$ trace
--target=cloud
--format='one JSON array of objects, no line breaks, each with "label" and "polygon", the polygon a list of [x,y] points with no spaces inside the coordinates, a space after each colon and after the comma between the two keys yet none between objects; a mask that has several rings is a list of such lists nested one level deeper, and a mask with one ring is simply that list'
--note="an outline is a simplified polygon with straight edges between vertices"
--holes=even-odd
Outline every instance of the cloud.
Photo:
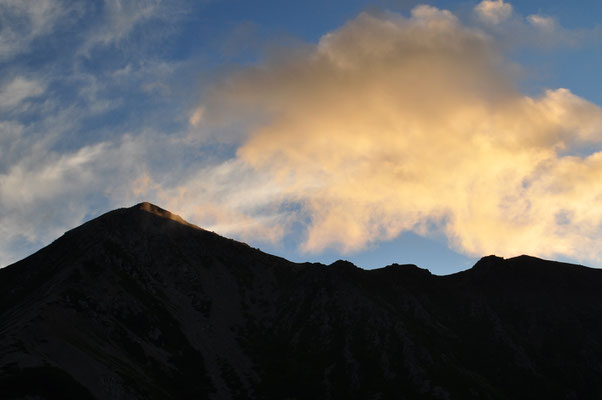
[{"label": "cloud", "polygon": [[474,9],[477,15],[482,21],[496,25],[510,17],[513,9],[510,3],[506,3],[502,0],[482,0]]},{"label": "cloud", "polygon": [[130,1],[123,2],[119,0],[104,0],[102,11],[103,22],[94,33],[88,39],[84,47],[88,50],[97,45],[108,45],[117,42],[129,34],[137,24],[155,16],[158,7],[161,2],[152,0]]},{"label": "cloud", "polygon": [[251,240],[255,242],[275,242],[284,236],[295,218],[295,212],[283,206],[284,198],[279,184],[271,181],[272,177],[270,173],[262,174],[247,165],[241,160],[233,159],[225,162],[198,167],[174,185],[171,181],[171,175],[161,178],[147,174],[140,176],[132,186],[132,193],[135,199],[156,201],[168,209],[175,210],[181,215],[206,229],[212,230],[226,236],[235,236],[242,240]]},{"label": "cloud", "polygon": [[[0,266],[15,261],[54,239],[65,231],[80,224],[89,216],[148,197],[138,198],[130,186],[148,174],[163,182],[162,177],[190,168],[189,146],[172,142],[170,135],[177,136],[181,125],[186,125],[185,107],[187,84],[185,67],[192,68],[188,60],[171,60],[160,40],[178,32],[182,18],[188,18],[194,3],[188,1],[132,0],[71,1],[57,0],[0,0],[0,60],[4,73],[0,81]],[[184,152],[186,160],[177,160]],[[172,183],[179,180],[171,176]]]},{"label": "cloud", "polygon": [[[144,32],[144,36],[158,36],[161,29],[158,22],[165,21],[176,21],[185,13],[182,1],[176,0],[167,2],[163,0],[104,0],[99,14],[98,23],[94,24],[88,33],[86,41],[82,46],[79,53],[89,57],[90,51],[98,47],[105,47],[121,43],[133,34],[135,30],[154,22],[153,28]],[[138,46],[144,42],[137,42]]]},{"label": "cloud", "polygon": [[[21,246],[26,247],[25,243],[36,244],[55,238],[62,233],[59,221],[68,225],[81,221],[86,212],[85,208],[76,204],[81,197],[81,190],[87,185],[91,175],[90,166],[103,150],[103,145],[89,148],[84,148],[74,153],[62,155],[50,154],[44,157],[28,157],[13,165],[4,173],[0,173],[0,234],[3,238],[1,250],[0,266],[14,260],[12,251],[16,241],[21,241]],[[62,207],[51,206],[59,199],[62,203]]]},{"label": "cloud", "polygon": [[[149,159],[158,157],[164,138],[155,133],[146,132],[136,136],[124,135],[116,143],[101,142],[71,151],[56,152],[37,141],[31,148],[21,149],[22,156],[0,171],[0,261],[0,268],[12,262],[57,238],[66,231],[82,223],[85,219],[115,207],[124,205],[124,201],[133,203],[135,196],[131,185],[148,173]],[[18,126],[6,127],[0,124],[0,130],[13,129],[13,144],[26,140]]]},{"label": "cloud", "polygon": [[2,171],[7,163],[10,156],[14,151],[17,144],[21,139],[23,132],[23,126],[20,124],[13,121],[0,121],[0,171]]},{"label": "cloud", "polygon": [[570,30],[563,27],[559,24],[555,18],[539,14],[534,14],[526,17],[527,24],[524,29],[529,35],[531,42],[547,47],[569,46],[572,47],[578,46],[585,42],[588,38],[592,39],[599,36],[598,27],[591,30]]},{"label": "cloud", "polygon": [[45,85],[38,81],[24,78],[24,77],[19,76],[14,78],[0,89],[0,111],[3,111],[11,109],[15,107],[28,98],[40,96],[45,91]]},{"label": "cloud", "polygon": [[199,126],[203,118],[204,113],[204,109],[201,107],[197,107],[192,113],[189,118],[189,123],[195,128]]},{"label": "cloud", "polygon": [[[323,36],[316,47],[283,51],[262,64],[231,73],[207,92],[202,105],[204,123],[210,124],[212,118],[219,122],[224,115],[242,116],[239,123],[251,126],[229,167],[235,171],[210,181],[199,179],[205,191],[216,199],[236,199],[240,203],[224,201],[221,209],[235,211],[249,219],[258,215],[256,228],[271,229],[274,219],[287,227],[292,222],[278,217],[283,204],[294,204],[298,210],[295,215],[307,228],[302,250],[319,251],[332,246],[343,251],[358,251],[372,242],[389,239],[409,230],[425,235],[443,231],[456,249],[473,256],[494,253],[507,256],[525,253],[543,256],[563,255],[590,261],[601,260],[602,236],[602,186],[599,182],[602,175],[602,109],[565,89],[549,90],[536,97],[525,95],[515,85],[514,67],[504,59],[494,38],[477,29],[467,27],[448,11],[419,5],[408,19],[395,13],[378,16],[363,13],[340,28]],[[228,181],[240,173],[245,173],[244,186]],[[504,3],[486,2],[491,13]]]},{"label": "cloud", "polygon": [[541,14],[535,14],[524,16],[514,12],[512,5],[501,0],[483,0],[474,7],[474,12],[481,27],[496,38],[499,43],[512,48],[526,47],[532,50],[555,49],[562,47],[579,47],[591,42],[597,42],[599,38],[599,27],[576,29],[568,29],[560,25],[556,18]]},{"label": "cloud", "polygon": [[556,22],[553,18],[536,14],[528,15],[527,19],[532,25],[540,29],[545,30],[552,30],[556,28]]},{"label": "cloud", "polygon": [[[324,35],[317,45],[300,45],[269,52],[266,60],[252,67],[222,69],[222,78],[208,88],[202,78],[203,104],[189,104],[197,85],[190,85],[197,60],[167,61],[165,47],[156,43],[178,30],[188,3],[153,0],[86,2],[0,0],[0,57],[7,70],[0,87],[0,264],[15,261],[90,217],[112,208],[144,200],[154,201],[217,233],[254,241],[277,241],[302,229],[302,249],[315,252],[330,246],[349,252],[409,230],[425,235],[444,231],[456,248],[471,254],[566,254],[590,260],[599,259],[599,179],[600,108],[565,89],[550,90],[536,97],[523,95],[515,86],[515,67],[503,59],[501,38],[509,32],[530,42],[564,43],[577,37],[554,21],[512,14],[496,24],[482,20],[478,29],[467,27],[451,12],[428,6],[417,6],[408,18],[395,14],[362,14],[341,28]],[[232,42],[222,49],[225,59],[244,49]],[[16,55],[36,53],[36,63]],[[66,44],[49,52],[44,46],[54,43]],[[233,39],[253,31],[244,26]]]},{"label": "cloud", "polygon": [[18,0],[0,0],[0,60],[6,60],[18,54],[29,51],[31,43],[35,40],[42,37],[52,31],[56,26],[59,20],[69,13],[77,10],[77,6],[72,4],[68,6],[61,1],[49,0],[28,1]]}]

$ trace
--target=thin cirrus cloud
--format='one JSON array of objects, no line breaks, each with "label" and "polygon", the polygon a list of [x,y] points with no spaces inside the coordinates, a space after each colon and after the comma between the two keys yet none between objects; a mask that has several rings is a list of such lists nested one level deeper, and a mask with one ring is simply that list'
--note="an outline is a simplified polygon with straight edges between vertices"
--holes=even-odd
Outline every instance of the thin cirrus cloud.
[{"label": "thin cirrus cloud", "polygon": [[[233,160],[221,167],[221,179],[209,168],[162,195],[189,216],[210,226],[228,225],[231,232],[244,236],[250,225],[256,238],[263,229],[269,239],[284,234],[273,230],[274,223],[288,230],[297,218],[307,228],[300,248],[311,253],[334,247],[344,252],[359,250],[373,242],[393,238],[406,230],[425,235],[443,231],[454,248],[471,256],[493,253],[509,256],[525,253],[541,256],[566,256],[585,261],[599,261],[602,255],[602,184],[602,109],[565,89],[550,89],[538,96],[523,95],[516,86],[516,67],[504,58],[494,37],[462,23],[453,13],[428,6],[417,6],[408,18],[396,14],[374,15],[363,13],[340,28],[323,36],[316,47],[281,51],[263,64],[229,73],[207,92],[198,112],[189,119],[196,130],[208,129],[228,115],[254,116]],[[501,1],[484,1],[476,9],[494,22],[507,17],[513,11]],[[221,211],[210,216],[197,214],[192,205],[196,196],[189,194],[202,189],[205,199],[214,198]],[[285,204],[295,204],[295,214],[281,213]],[[247,223],[227,225],[243,214]]]},{"label": "thin cirrus cloud", "polygon": [[[152,150],[153,143],[159,135],[152,133],[135,137],[125,135],[115,143],[102,142],[69,152],[48,151],[45,145],[34,144],[30,153],[15,160],[6,168],[3,160],[11,155],[0,152],[0,243],[0,266],[6,265],[31,251],[30,246],[48,243],[62,234],[67,228],[76,226],[89,216],[91,207],[96,206],[94,196],[98,196],[98,187],[102,188],[105,196],[117,199],[122,204],[133,203],[132,182],[145,173],[146,167],[145,162],[152,154],[158,152]],[[0,127],[5,133],[9,128],[14,132],[7,144],[18,143],[23,134],[23,128],[18,126],[8,127],[0,123]],[[5,143],[0,135],[0,146],[3,150]]]},{"label": "thin cirrus cloud", "polygon": [[180,2],[173,2],[172,8],[168,7],[163,0],[134,0],[125,2],[118,0],[105,0],[102,5],[101,22],[96,25],[87,38],[86,42],[82,45],[81,53],[89,56],[89,52],[96,46],[106,46],[118,43],[125,38],[137,27],[150,20],[158,20],[162,18],[167,18],[170,14],[170,10],[179,8],[175,6]]},{"label": "thin cirrus cloud", "polygon": [[[177,23],[184,15],[186,1],[135,0],[131,1],[0,0],[0,61],[3,74],[0,80],[0,267],[18,260],[93,215],[132,202],[131,183],[148,170],[147,165],[158,158],[155,143],[168,141],[170,135],[153,126],[159,118],[153,118],[158,107],[167,114],[166,100],[175,63],[155,55],[164,49],[156,49],[171,33],[167,25]],[[145,107],[131,105],[131,98],[146,99],[152,93],[152,101]],[[134,107],[141,111],[129,114]]]},{"label": "thin cirrus cloud", "polygon": [[18,54],[28,51],[32,42],[37,39],[51,32],[63,17],[71,12],[77,12],[77,6],[72,4],[68,6],[61,1],[57,0],[40,0],[36,1],[10,0],[0,0],[0,60],[5,60]]},{"label": "thin cirrus cloud", "polygon": [[45,89],[44,84],[38,81],[19,76],[12,79],[0,89],[0,111],[10,110],[17,106],[27,99],[39,96],[43,93]]}]

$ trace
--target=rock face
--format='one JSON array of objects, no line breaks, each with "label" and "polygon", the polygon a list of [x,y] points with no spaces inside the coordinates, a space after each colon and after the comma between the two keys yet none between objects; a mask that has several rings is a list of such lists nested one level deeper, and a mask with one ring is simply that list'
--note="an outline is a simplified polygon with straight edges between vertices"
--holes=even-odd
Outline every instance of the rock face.
[{"label": "rock face", "polygon": [[448,276],[435,276],[413,265],[392,265],[368,272],[342,260],[330,265],[293,263],[201,229],[154,205],[143,203],[131,208],[112,211],[67,233],[52,244],[20,262],[0,270],[0,393],[2,398],[119,399],[473,399],[602,399],[602,271],[523,256],[506,260],[492,256],[483,258],[472,269]]}]

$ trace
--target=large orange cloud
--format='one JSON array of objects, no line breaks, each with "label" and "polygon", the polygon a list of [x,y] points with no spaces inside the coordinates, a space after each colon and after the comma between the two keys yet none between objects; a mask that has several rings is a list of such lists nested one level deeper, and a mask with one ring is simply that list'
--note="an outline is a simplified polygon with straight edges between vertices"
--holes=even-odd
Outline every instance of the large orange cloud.
[{"label": "large orange cloud", "polygon": [[[194,125],[212,124],[227,115],[253,116],[253,125],[238,150],[236,160],[229,162],[230,172],[220,184],[206,182],[212,171],[205,170],[187,183],[191,188],[203,181],[205,196],[227,210],[218,214],[238,213],[253,221],[255,235],[264,228],[271,239],[283,233],[273,227],[279,223],[284,231],[293,217],[283,215],[278,206],[285,202],[298,204],[302,215],[310,218],[302,248],[311,252],[334,246],[344,251],[358,250],[372,242],[395,237],[408,229],[427,236],[433,230],[443,230],[456,250],[475,255],[494,253],[508,256],[524,253],[543,256],[564,255],[587,261],[600,261],[602,252],[602,152],[598,152],[602,138],[602,109],[565,89],[549,90],[535,98],[521,93],[515,85],[517,67],[506,61],[493,38],[480,30],[463,25],[452,13],[427,6],[418,6],[408,19],[397,14],[371,15],[365,13],[323,37],[315,47],[280,53],[262,65],[233,72],[208,91]],[[189,199],[172,193],[166,197],[179,198],[178,210]],[[246,176],[242,185],[232,183],[239,174]],[[229,234],[238,230],[231,224]]]}]

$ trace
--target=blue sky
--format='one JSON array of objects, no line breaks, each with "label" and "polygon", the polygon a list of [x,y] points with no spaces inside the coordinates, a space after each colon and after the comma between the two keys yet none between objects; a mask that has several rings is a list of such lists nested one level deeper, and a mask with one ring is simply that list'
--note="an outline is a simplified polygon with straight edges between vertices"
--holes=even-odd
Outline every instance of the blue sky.
[{"label": "blue sky", "polygon": [[147,200],[169,209],[198,225],[293,260],[331,262],[342,257],[368,269],[393,263],[414,263],[440,275],[469,268],[481,255],[496,254],[508,257],[527,254],[602,267],[602,115],[602,35],[600,2],[520,1],[333,1],[329,2],[140,0],[128,1],[0,0],[0,267],[15,262],[87,220],[109,210]]}]

